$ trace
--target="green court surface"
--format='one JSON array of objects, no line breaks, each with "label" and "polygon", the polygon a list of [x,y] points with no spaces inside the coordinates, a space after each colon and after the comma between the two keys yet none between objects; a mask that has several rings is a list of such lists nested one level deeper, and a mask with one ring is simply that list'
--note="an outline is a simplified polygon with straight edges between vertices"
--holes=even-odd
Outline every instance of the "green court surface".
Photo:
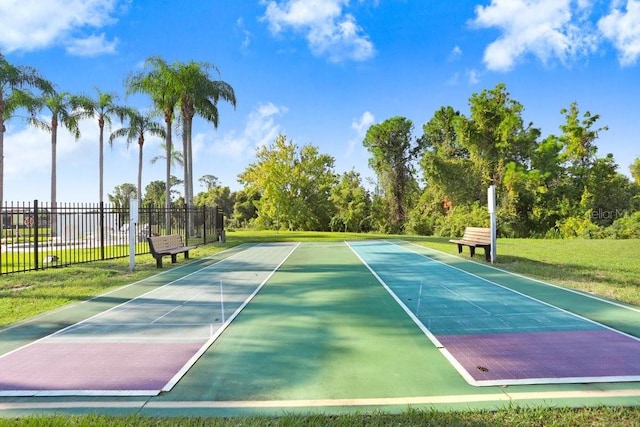
[{"label": "green court surface", "polygon": [[[0,397],[0,416],[40,413],[91,413],[159,415],[224,416],[256,414],[315,413],[335,413],[377,411],[399,412],[411,407],[450,410],[501,408],[512,404],[555,406],[640,405],[640,382],[610,382],[586,384],[555,384],[476,387],[469,385],[346,243],[305,242],[299,245],[228,327],[171,390],[156,396],[98,396]],[[640,309],[596,298],[505,272],[487,265],[448,255],[405,242],[394,242],[399,246],[496,283],[500,285],[634,336],[640,336]],[[108,309],[166,283],[241,252],[240,246],[211,258],[183,265],[84,303],[70,306],[0,331],[0,354],[4,354],[51,333]]]}]

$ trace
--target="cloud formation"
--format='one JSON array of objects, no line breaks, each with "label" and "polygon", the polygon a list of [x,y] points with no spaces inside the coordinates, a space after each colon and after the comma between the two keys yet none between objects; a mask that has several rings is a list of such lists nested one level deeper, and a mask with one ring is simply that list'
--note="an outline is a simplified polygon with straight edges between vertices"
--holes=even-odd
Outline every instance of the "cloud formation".
[{"label": "cloud formation", "polygon": [[624,9],[620,7],[620,2],[615,2],[610,13],[598,21],[598,28],[606,39],[610,40],[617,50],[620,64],[624,66],[634,65],[640,56],[640,0],[628,0]]},{"label": "cloud formation", "polygon": [[618,54],[619,61],[622,66],[634,65],[640,56],[640,0],[614,0],[610,2],[610,8],[607,14],[596,17],[592,0],[492,0],[489,5],[475,7],[475,17],[471,22],[472,26],[478,28],[497,28],[501,33],[499,37],[488,45],[484,53],[483,61],[488,69],[499,71],[509,71],[528,56],[532,55],[546,64],[555,61],[566,65],[599,49],[606,41],[610,42]]},{"label": "cloud formation", "polygon": [[475,6],[476,18],[471,22],[473,26],[481,28],[498,28],[501,33],[497,40],[489,44],[485,51],[483,61],[489,70],[507,71],[513,68],[519,60],[528,54],[532,54],[544,63],[556,60],[566,64],[576,57],[595,50],[597,37],[591,29],[592,26],[587,19],[590,6],[587,0],[492,0],[488,6]]},{"label": "cloud formation", "polygon": [[242,159],[249,158],[254,155],[257,147],[265,146],[274,141],[277,136],[281,131],[280,125],[276,122],[276,118],[283,115],[288,111],[287,107],[281,106],[268,102],[257,106],[248,116],[244,129],[239,134],[234,131],[225,134],[223,138],[213,143],[212,150],[216,155],[225,156],[235,159]]},{"label": "cloud formation", "polygon": [[59,45],[64,46],[68,53],[82,56],[116,52],[117,39],[108,40],[104,33],[98,34],[92,32],[114,22],[113,16],[119,3],[123,4],[123,0],[3,0],[0,4],[0,50],[8,53],[16,51],[33,51]]},{"label": "cloud formation", "polygon": [[345,11],[349,4],[349,0],[288,0],[284,1],[262,0],[262,4],[266,4],[266,10],[263,19],[267,21],[272,34],[278,35],[288,30],[304,34],[310,49],[315,55],[326,58],[332,62],[342,62],[347,60],[362,61],[369,59],[375,55],[375,49],[369,37],[359,25],[353,15]]}]

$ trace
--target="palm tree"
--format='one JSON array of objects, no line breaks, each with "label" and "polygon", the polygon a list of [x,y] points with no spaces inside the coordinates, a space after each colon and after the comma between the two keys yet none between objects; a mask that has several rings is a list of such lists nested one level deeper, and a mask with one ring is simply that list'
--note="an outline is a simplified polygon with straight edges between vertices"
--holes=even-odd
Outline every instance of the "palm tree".
[{"label": "palm tree", "polygon": [[110,134],[109,142],[111,146],[116,138],[126,137],[127,147],[136,139],[139,151],[138,158],[137,190],[138,204],[140,208],[142,200],[142,178],[143,156],[143,148],[145,140],[145,135],[150,135],[165,138],[165,131],[161,124],[153,120],[153,116],[148,114],[144,115],[133,109],[128,109],[127,115],[129,123],[129,127],[123,127]]},{"label": "palm tree", "polygon": [[105,123],[109,128],[112,122],[111,120],[112,116],[117,116],[122,123],[127,112],[126,107],[116,105],[117,95],[110,93],[103,92],[96,88],[97,94],[97,98],[91,98],[87,96],[80,96],[76,98],[76,102],[82,110],[81,114],[81,118],[97,118],[99,129],[99,203],[103,203],[104,162],[104,133]]},{"label": "palm tree", "polygon": [[39,109],[43,108],[49,111],[51,115],[50,121],[47,122],[37,117],[34,111],[29,121],[32,125],[47,131],[51,134],[51,187],[50,200],[52,216],[51,225],[52,234],[56,235],[56,220],[55,213],[57,206],[57,132],[60,124],[70,132],[77,141],[80,137],[79,122],[82,112],[77,109],[76,98],[68,92],[58,92],[52,89],[45,92],[43,96],[39,100]]},{"label": "palm tree", "polygon": [[[50,90],[52,86],[50,82],[40,76],[38,72],[33,68],[25,66],[17,66],[13,65],[6,60],[4,56],[0,52],[0,208],[3,204],[4,164],[4,132],[6,131],[5,122],[11,118],[16,110],[22,107],[27,107],[35,105],[35,96],[25,89],[31,87],[43,91]],[[3,230],[3,216],[0,214],[0,230]]]},{"label": "palm tree", "polygon": [[[167,64],[165,60],[159,57],[150,57],[145,62],[145,70],[128,77],[125,83],[127,87],[127,94],[140,93],[144,93],[150,96],[156,109],[160,111],[163,115],[166,127],[165,134],[166,158],[166,175],[165,180],[167,189],[170,188],[171,178],[172,131],[172,127],[174,116],[174,110],[179,98],[176,87],[174,70]],[[165,198],[165,202],[166,214],[165,218],[167,231],[170,228],[170,220],[169,209],[171,205],[170,191],[166,191]]]},{"label": "palm tree", "polygon": [[192,146],[192,125],[193,119],[196,114],[213,124],[217,130],[219,122],[219,112],[216,104],[221,99],[230,103],[236,107],[236,98],[232,86],[222,80],[214,80],[210,75],[210,70],[219,75],[219,69],[210,63],[191,61],[185,64],[178,62],[172,65],[176,75],[177,89],[180,96],[178,102],[182,124],[182,129],[184,165],[185,197],[186,203],[189,208],[193,208],[193,169]]}]

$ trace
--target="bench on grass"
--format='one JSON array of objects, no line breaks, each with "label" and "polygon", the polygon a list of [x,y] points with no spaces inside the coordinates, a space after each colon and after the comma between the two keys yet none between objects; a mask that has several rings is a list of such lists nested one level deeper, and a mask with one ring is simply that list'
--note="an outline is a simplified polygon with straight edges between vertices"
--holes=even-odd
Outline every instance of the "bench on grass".
[{"label": "bench on grass", "polygon": [[472,258],[475,254],[475,249],[479,247],[484,248],[485,258],[487,261],[491,261],[491,234],[489,228],[473,227],[466,227],[462,238],[449,240],[452,243],[456,243],[458,246],[458,253],[462,253],[462,247],[467,245],[470,249],[470,254]]},{"label": "bench on grass", "polygon": [[151,236],[147,238],[151,254],[156,260],[156,264],[157,268],[162,268],[162,258],[165,256],[171,256],[171,263],[177,263],[177,254],[184,253],[184,258],[189,259],[189,250],[194,249],[196,246],[186,246],[183,244],[181,236],[177,234],[172,235],[160,236]]}]

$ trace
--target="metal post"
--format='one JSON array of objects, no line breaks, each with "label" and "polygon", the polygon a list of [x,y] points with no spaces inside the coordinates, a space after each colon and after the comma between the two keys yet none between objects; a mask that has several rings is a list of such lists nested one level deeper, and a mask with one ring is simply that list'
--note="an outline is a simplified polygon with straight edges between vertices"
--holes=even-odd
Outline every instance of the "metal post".
[{"label": "metal post", "polygon": [[495,185],[490,185],[488,189],[487,195],[488,205],[488,210],[490,214],[490,224],[491,246],[491,263],[495,263],[497,255],[496,246],[497,237],[496,204],[496,195],[495,191],[496,189]]},{"label": "metal post", "polygon": [[138,222],[138,209],[137,196],[132,191],[129,203],[129,247],[130,245],[129,254],[129,271],[133,271],[135,267],[136,241],[136,226]]}]

